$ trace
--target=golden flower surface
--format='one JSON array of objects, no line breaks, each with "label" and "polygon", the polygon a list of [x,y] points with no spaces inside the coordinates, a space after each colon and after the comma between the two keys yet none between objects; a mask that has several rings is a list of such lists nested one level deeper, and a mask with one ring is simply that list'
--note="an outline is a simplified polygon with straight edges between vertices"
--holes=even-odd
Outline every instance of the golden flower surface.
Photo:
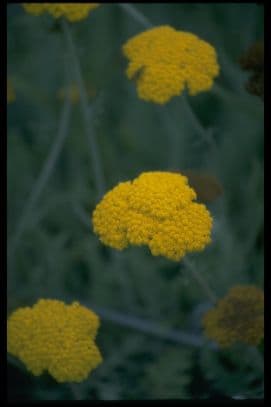
[{"label": "golden flower surface", "polygon": [[105,195],[95,208],[92,218],[94,231],[103,243],[113,248],[121,250],[131,245],[147,245],[154,256],[160,255],[175,261],[180,260],[188,251],[201,251],[211,241],[210,236],[212,224],[212,218],[205,205],[193,202],[196,198],[196,192],[188,186],[187,177],[172,172],[145,172],[134,180],[120,183]]},{"label": "golden flower surface", "polygon": [[95,9],[99,6],[99,3],[43,3],[39,4],[33,3],[24,3],[23,6],[25,10],[29,13],[37,16],[42,14],[46,12],[50,13],[54,18],[64,17],[68,19],[69,21],[74,22],[87,18],[89,12]]},{"label": "golden flower surface", "polygon": [[75,302],[69,305],[57,300],[41,299],[32,308],[28,307],[20,308],[13,312],[8,319],[7,328],[7,348],[9,353],[19,358],[34,375],[39,376],[46,370],[59,382],[79,382],[87,378],[89,373],[99,365],[102,361],[102,357],[94,341],[100,324],[99,318],[95,313]]},{"label": "golden flower surface", "polygon": [[7,81],[7,103],[11,103],[15,101],[16,97],[14,88],[12,83],[9,78]]},{"label": "golden flower surface", "polygon": [[176,30],[169,26],[165,25],[148,30],[137,35],[126,42],[123,47],[123,52],[130,62],[126,72],[129,79],[135,78],[137,83],[137,90],[139,98],[161,104],[168,102],[174,96],[181,95],[186,85],[190,94],[194,95],[200,92],[209,90],[212,87],[214,78],[218,75],[219,71],[215,49],[208,43],[202,40],[195,35],[191,33]]},{"label": "golden flower surface", "polygon": [[207,336],[217,342],[222,347],[230,346],[236,342],[241,342],[250,345],[256,345],[260,342],[264,335],[264,294],[262,290],[252,285],[242,286],[234,286],[223,299],[219,300],[215,308],[208,311],[203,318],[203,325]]}]

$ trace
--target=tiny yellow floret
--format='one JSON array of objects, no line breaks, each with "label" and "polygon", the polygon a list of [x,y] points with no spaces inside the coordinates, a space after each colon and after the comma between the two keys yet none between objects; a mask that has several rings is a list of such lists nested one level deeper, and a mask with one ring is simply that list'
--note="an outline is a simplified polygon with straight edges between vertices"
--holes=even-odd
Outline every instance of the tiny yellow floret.
[{"label": "tiny yellow floret", "polygon": [[123,52],[129,61],[128,67],[126,73],[129,79],[135,79],[137,83],[137,91],[139,98],[159,104],[163,104],[167,102],[174,96],[180,95],[187,85],[190,95],[195,95],[200,92],[209,90],[212,87],[214,79],[219,73],[219,67],[217,60],[216,52],[213,46],[189,32],[178,31],[168,25],[153,28],[137,35],[126,42],[123,47]]},{"label": "tiny yellow floret", "polygon": [[188,251],[201,251],[211,240],[210,236],[212,224],[212,218],[205,205],[194,202],[197,193],[188,185],[187,177],[180,174],[168,172],[145,172],[134,180],[120,183],[105,195],[95,208],[92,218],[94,230],[104,244],[116,249],[121,250],[131,245],[147,245],[154,256],[160,255],[178,262]]},{"label": "tiny yellow floret", "polygon": [[58,300],[44,299],[40,299],[32,308],[28,307],[20,308],[13,312],[8,319],[7,328],[7,348],[8,352],[22,361],[33,375],[38,376],[47,371],[59,382],[80,382],[86,379],[91,371],[97,367],[102,361],[102,357],[95,343],[96,334],[100,324],[99,318],[95,313],[74,301],[70,306]]},{"label": "tiny yellow floret", "polygon": [[217,305],[204,315],[203,322],[205,333],[209,338],[214,340],[222,347],[227,347],[232,345],[237,342],[244,343],[250,345],[258,345],[264,335],[264,295],[263,291],[255,286],[251,285],[244,286],[239,285],[230,289],[229,293],[222,299],[218,301]]},{"label": "tiny yellow floret", "polygon": [[55,18],[64,17],[68,19],[69,21],[74,22],[87,18],[89,12],[97,8],[101,4],[97,3],[44,3],[40,4],[32,3],[24,3],[23,6],[27,12],[36,16],[40,15],[46,12],[50,14]]}]

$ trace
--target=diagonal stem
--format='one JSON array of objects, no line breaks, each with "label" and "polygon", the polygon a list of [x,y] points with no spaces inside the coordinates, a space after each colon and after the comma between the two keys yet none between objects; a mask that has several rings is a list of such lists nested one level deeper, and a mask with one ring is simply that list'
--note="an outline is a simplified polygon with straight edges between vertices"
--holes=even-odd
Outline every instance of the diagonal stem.
[{"label": "diagonal stem", "polygon": [[8,258],[12,259],[13,257],[21,237],[25,229],[29,216],[30,215],[46,185],[49,178],[54,168],[65,141],[68,134],[70,120],[71,104],[67,97],[62,109],[57,137],[56,137],[42,169],[38,178],[33,188],[24,208],[15,233],[13,240],[12,240],[8,254]]},{"label": "diagonal stem", "polygon": [[183,258],[183,263],[187,268],[193,276],[194,278],[199,284],[202,288],[206,295],[210,300],[212,303],[216,303],[217,302],[217,298],[215,294],[206,281],[196,269],[192,263],[186,258],[184,260]]},{"label": "diagonal stem", "polygon": [[134,19],[137,21],[146,28],[151,28],[153,25],[144,15],[133,6],[131,4],[123,3],[118,3],[118,6],[126,12]]},{"label": "diagonal stem", "polygon": [[[130,328],[143,333],[152,335],[163,340],[167,340],[172,342],[195,347],[200,347],[205,343],[205,339],[191,333],[186,332],[177,330],[169,329],[151,321],[136,317],[132,315],[120,313],[111,309],[107,309],[102,307],[97,306],[93,304],[86,303],[85,305],[89,307],[100,316],[103,320],[111,322],[124,327]],[[216,351],[217,347],[214,343],[209,343],[207,346]]]},{"label": "diagonal stem", "polygon": [[[210,137],[208,133],[201,123],[191,107],[186,95],[182,95],[181,98],[182,104],[186,114],[190,119],[196,132],[206,141],[210,144]],[[148,29],[154,27],[153,23],[145,17],[146,16],[131,4],[117,4],[122,9],[141,25]]]},{"label": "diagonal stem", "polygon": [[74,72],[74,76],[79,90],[81,109],[85,125],[85,129],[90,152],[91,159],[96,187],[99,197],[103,195],[105,191],[105,182],[104,175],[102,167],[100,155],[96,140],[96,136],[93,124],[91,120],[90,111],[88,104],[87,94],[85,86],[83,81],[80,63],[72,36],[69,24],[64,18],[61,21],[62,28],[65,38],[71,59]]}]

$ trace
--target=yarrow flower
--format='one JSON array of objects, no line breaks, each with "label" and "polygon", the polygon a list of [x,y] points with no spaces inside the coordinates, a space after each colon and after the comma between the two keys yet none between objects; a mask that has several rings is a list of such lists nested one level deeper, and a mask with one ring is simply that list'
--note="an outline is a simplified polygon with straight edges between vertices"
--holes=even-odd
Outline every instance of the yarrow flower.
[{"label": "yarrow flower", "polygon": [[7,81],[7,103],[11,103],[15,101],[16,97],[14,88],[12,83],[9,78]]},{"label": "yarrow flower", "polygon": [[197,193],[188,185],[187,177],[180,174],[168,172],[145,172],[132,181],[122,182],[106,194],[96,207],[92,217],[94,231],[104,244],[116,249],[121,250],[131,245],[147,245],[154,256],[160,255],[178,262],[188,251],[201,251],[211,241],[210,236],[212,224],[212,218],[205,205],[194,202]]},{"label": "yarrow flower", "polygon": [[7,328],[7,349],[10,354],[19,358],[33,375],[38,376],[47,371],[59,382],[79,382],[87,378],[89,373],[99,365],[102,361],[102,357],[94,341],[100,324],[99,317],[93,312],[76,302],[67,305],[61,301],[48,299],[41,299],[32,307],[26,307],[20,308],[13,312],[8,319]]},{"label": "yarrow flower", "polygon": [[34,3],[26,3],[22,5],[27,12],[36,16],[40,15],[46,12],[50,13],[54,18],[64,17],[68,19],[69,21],[74,22],[87,18],[89,12],[95,9],[99,6],[99,3],[40,3],[42,4]]},{"label": "yarrow flower", "polygon": [[203,318],[203,325],[207,336],[217,342],[222,347],[230,346],[238,341],[250,345],[258,345],[264,335],[264,294],[262,290],[254,286],[247,285],[247,286],[238,285],[230,289],[229,293],[222,299],[218,301],[216,307],[208,311]]},{"label": "yarrow flower", "polygon": [[129,79],[135,79],[137,83],[137,90],[139,98],[161,104],[168,102],[174,96],[180,95],[187,85],[190,95],[194,95],[200,92],[209,90],[212,87],[214,78],[218,75],[219,71],[215,49],[208,43],[202,40],[195,35],[188,32],[178,31],[169,26],[165,25],[148,30],[137,35],[126,42],[123,47],[123,54],[130,60],[126,73]]}]

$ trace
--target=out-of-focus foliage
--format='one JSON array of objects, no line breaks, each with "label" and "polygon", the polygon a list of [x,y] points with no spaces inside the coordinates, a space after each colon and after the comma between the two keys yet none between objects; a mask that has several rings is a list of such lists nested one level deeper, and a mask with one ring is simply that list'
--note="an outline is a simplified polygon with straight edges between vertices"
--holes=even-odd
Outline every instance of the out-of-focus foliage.
[{"label": "out-of-focus foliage", "polygon": [[206,349],[202,349],[200,362],[202,371],[204,371],[205,376],[213,385],[217,390],[221,391],[228,396],[232,398],[259,398],[263,392],[263,383],[262,379],[263,371],[261,365],[259,366],[257,355],[255,355],[255,349],[249,349],[250,352],[240,346],[236,346],[227,352],[223,351],[216,353]]},{"label": "out-of-focus foliage", "polygon": [[240,59],[240,63],[241,67],[245,70],[251,71],[253,74],[249,79],[246,85],[247,90],[251,93],[261,97],[263,100],[264,94],[264,42],[256,42],[250,46],[248,50],[244,53]]},{"label": "out-of-focus foliage", "polygon": [[[72,385],[57,383],[47,375],[34,379],[15,359],[9,358],[9,399],[26,400],[202,398],[263,398],[263,375],[258,366],[262,353],[250,354],[250,348],[224,350],[210,349],[208,339],[198,346],[191,340],[171,343],[163,338],[163,332],[170,330],[189,332],[201,340],[202,334],[201,317],[211,305],[186,265],[151,256],[146,248],[129,248],[122,252],[114,252],[100,243],[91,226],[91,214],[99,200],[95,186],[90,152],[79,103],[72,104],[66,140],[42,194],[28,216],[15,251],[12,247],[23,210],[57,136],[63,104],[58,92],[74,83],[73,69],[60,24],[48,15],[30,16],[17,3],[7,6],[8,71],[17,99],[8,105],[7,164],[8,186],[8,315],[17,307],[31,306],[40,298],[58,299],[67,302],[78,301],[101,313],[101,326],[96,341],[105,361],[84,382]],[[134,84],[125,77],[127,62],[121,52],[122,44],[145,28],[117,4],[105,4],[97,8],[85,19],[71,27],[87,89],[91,89],[89,113],[96,133],[108,191],[120,181],[132,179],[146,171],[190,170],[216,177],[224,192],[215,200],[206,204],[214,219],[212,242],[203,252],[187,256],[200,274],[209,284],[218,298],[223,297],[232,286],[239,284],[263,285],[263,101],[244,89],[250,73],[241,70],[239,59],[252,43],[263,40],[263,8],[254,4],[196,4],[147,3],[133,5],[155,25],[169,24],[178,30],[191,32],[215,46],[221,71],[212,89],[188,99],[194,113],[207,131],[201,133],[187,110],[183,97],[175,97],[165,106],[158,106],[138,99]],[[140,328],[133,318],[150,322]],[[161,335],[152,328],[154,323],[161,328]],[[114,312],[121,314],[123,318],[116,318]]]},{"label": "out-of-focus foliage", "polygon": [[175,398],[177,399],[190,398],[190,395],[186,388],[190,382],[191,355],[191,351],[184,349],[168,349],[167,351],[162,353],[160,357],[146,369],[145,378],[145,384],[149,391],[151,398],[165,399]]}]

